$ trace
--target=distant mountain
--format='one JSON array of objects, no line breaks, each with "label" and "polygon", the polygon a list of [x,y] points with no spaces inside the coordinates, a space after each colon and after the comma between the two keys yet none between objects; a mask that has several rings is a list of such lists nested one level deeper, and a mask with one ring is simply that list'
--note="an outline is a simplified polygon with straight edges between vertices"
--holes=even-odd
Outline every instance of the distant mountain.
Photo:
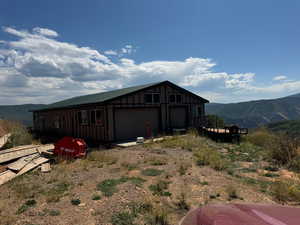
[{"label": "distant mountain", "polygon": [[6,119],[11,120],[18,121],[22,123],[27,126],[32,126],[32,113],[29,111],[34,110],[40,108],[44,106],[43,104],[27,104],[23,105],[4,105],[0,106],[0,119]]},{"label": "distant mountain", "polygon": [[224,104],[212,103],[206,105],[206,114],[215,114],[223,118],[227,124],[236,124],[240,126],[245,127],[252,128],[267,124],[281,121],[286,120],[300,120],[300,94],[294,95],[282,98],[267,100],[261,100],[245,102],[237,103]]},{"label": "distant mountain", "polygon": [[300,137],[300,120],[287,120],[289,121],[284,121],[273,123],[266,125],[266,127],[270,130],[274,132],[282,132],[287,134],[293,137]]}]

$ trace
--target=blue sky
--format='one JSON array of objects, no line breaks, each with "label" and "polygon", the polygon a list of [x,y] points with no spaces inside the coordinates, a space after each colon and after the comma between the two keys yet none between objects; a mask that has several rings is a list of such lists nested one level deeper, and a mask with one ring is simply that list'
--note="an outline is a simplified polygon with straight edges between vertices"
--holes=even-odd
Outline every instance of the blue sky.
[{"label": "blue sky", "polygon": [[47,103],[69,97],[149,82],[168,79],[214,102],[234,102],[265,98],[276,98],[300,92],[300,28],[300,2],[295,0],[286,1],[272,0],[257,1],[223,0],[190,0],[186,1],[148,0],[98,0],[46,1],[30,0],[26,1],[12,0],[2,0],[0,8],[0,87],[3,91],[0,96],[0,104]]}]

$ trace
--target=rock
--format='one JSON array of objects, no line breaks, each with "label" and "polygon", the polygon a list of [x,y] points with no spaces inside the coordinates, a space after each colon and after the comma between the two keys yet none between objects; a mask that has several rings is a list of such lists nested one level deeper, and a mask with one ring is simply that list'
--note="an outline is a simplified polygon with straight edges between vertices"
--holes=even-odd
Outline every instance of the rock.
[{"label": "rock", "polygon": [[86,205],[86,203],[81,203],[77,206],[81,207],[85,207]]}]

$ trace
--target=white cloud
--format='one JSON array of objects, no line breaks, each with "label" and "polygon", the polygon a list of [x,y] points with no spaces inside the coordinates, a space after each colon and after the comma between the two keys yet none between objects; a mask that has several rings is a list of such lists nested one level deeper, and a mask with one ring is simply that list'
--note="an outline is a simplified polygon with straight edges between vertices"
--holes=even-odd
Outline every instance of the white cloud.
[{"label": "white cloud", "polygon": [[283,75],[279,75],[277,76],[276,76],[272,79],[275,81],[280,81],[288,79],[287,78],[287,77]]},{"label": "white cloud", "polygon": [[53,37],[57,37],[58,35],[58,33],[56,31],[44,28],[41,28],[37,27],[33,29],[33,33],[34,32],[41,35]]},{"label": "white cloud", "polygon": [[[103,54],[99,51],[88,47],[82,47],[54,39],[58,35],[55,31],[44,28],[34,28],[31,32],[26,30],[18,30],[7,26],[4,31],[19,38],[15,41],[0,41],[0,87],[1,91],[0,104],[43,103],[48,103],[74,96],[104,91],[143,83],[170,80],[212,101],[232,102],[261,98],[270,98],[282,96],[300,91],[300,81],[287,81],[278,83],[262,84],[256,84],[254,73],[243,73],[231,74],[224,72],[215,72],[216,64],[212,59],[191,57],[180,61],[153,61],[138,63],[127,57],[137,49],[131,45],[127,45],[119,51],[108,50]],[[105,55],[117,55],[121,58],[116,58],[114,62]]]},{"label": "white cloud", "polygon": [[118,53],[116,51],[112,50],[108,50],[104,52],[104,54],[109,55],[118,55]]}]

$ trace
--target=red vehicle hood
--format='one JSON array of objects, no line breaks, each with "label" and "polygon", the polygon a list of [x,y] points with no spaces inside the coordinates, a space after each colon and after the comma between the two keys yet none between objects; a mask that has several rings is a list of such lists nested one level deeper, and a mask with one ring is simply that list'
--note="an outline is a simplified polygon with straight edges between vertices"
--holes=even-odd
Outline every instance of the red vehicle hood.
[{"label": "red vehicle hood", "polygon": [[184,217],[180,223],[180,225],[300,225],[300,208],[282,206],[278,205],[270,205],[248,204],[224,204],[222,205],[210,205],[197,209],[191,211]]}]

